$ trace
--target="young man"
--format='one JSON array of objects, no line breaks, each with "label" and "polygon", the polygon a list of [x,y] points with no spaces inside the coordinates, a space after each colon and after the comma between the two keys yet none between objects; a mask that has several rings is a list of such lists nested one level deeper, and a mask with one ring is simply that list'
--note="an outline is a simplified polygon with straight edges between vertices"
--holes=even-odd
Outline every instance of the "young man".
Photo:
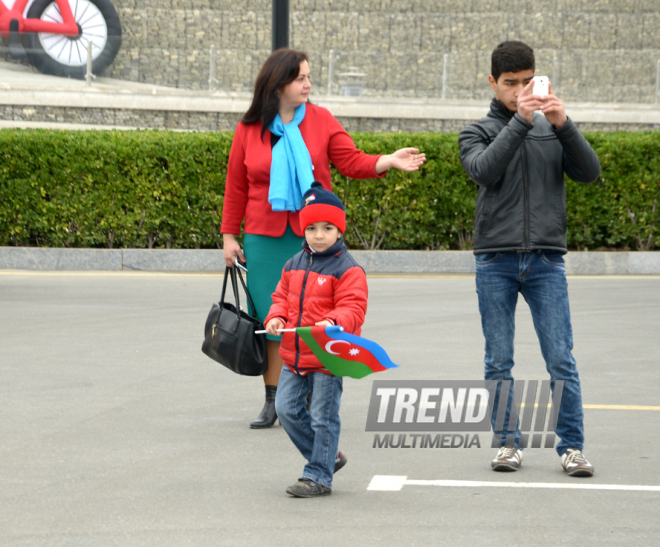
[{"label": "young man", "polygon": [[[584,440],[583,413],[579,375],[571,352],[573,343],[563,254],[567,253],[566,232],[566,209],[564,173],[577,182],[588,183],[595,181],[600,174],[600,164],[596,154],[566,114],[562,101],[554,95],[551,84],[547,97],[533,94],[535,63],[533,49],[520,41],[503,42],[493,51],[490,84],[495,93],[487,117],[462,129],[458,139],[462,166],[478,186],[475,223],[474,250],[476,257],[476,285],[485,343],[485,380],[498,380],[496,409],[502,380],[512,380],[514,327],[515,310],[519,292],[523,295],[530,308],[553,391],[556,380],[564,380],[564,385],[556,431],[561,440],[556,448],[565,471],[572,476],[593,476],[594,468],[582,455]],[[492,422],[495,436],[501,438],[500,448],[491,465],[495,471],[516,470],[524,457],[519,445],[520,430],[507,437],[509,413],[513,391],[512,382],[504,427],[496,432],[494,411]]]}]

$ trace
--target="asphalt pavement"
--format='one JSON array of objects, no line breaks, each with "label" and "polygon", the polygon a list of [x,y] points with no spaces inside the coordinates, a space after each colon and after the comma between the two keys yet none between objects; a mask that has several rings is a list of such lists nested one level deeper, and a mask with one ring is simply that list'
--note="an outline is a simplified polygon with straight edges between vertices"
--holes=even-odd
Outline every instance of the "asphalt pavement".
[{"label": "asphalt pavement", "polygon": [[[264,401],[262,379],[236,376],[200,353],[204,323],[212,302],[219,297],[221,277],[213,274],[122,272],[32,272],[0,270],[0,546],[83,546],[366,545],[658,545],[660,530],[660,381],[659,369],[660,276],[574,276],[569,281],[576,358],[582,381],[587,441],[584,452],[597,469],[594,478],[570,478],[563,472],[554,449],[528,449],[519,472],[503,474],[489,470],[494,452],[485,433],[480,448],[373,448],[374,433],[364,431],[373,380],[479,380],[483,369],[483,345],[473,275],[369,276],[370,300],[363,336],[381,344],[400,368],[344,383],[341,444],[349,463],[336,475],[331,496],[319,499],[291,499],[284,490],[299,477],[304,462],[279,424],[268,430],[249,430]],[[542,380],[547,377],[528,309],[521,297],[517,317],[515,377]],[[407,477],[399,489],[380,491],[368,489],[376,476]]]}]

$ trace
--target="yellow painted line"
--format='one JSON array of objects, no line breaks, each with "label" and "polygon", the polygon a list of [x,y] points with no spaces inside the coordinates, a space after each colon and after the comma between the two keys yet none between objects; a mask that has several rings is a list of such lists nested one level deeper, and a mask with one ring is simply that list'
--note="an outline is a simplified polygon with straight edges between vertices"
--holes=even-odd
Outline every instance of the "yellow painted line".
[{"label": "yellow painted line", "polygon": [[87,276],[91,277],[102,276],[140,276],[144,277],[155,276],[201,276],[222,277],[225,272],[163,272],[141,271],[49,271],[4,271],[0,270],[0,275],[31,276]]},{"label": "yellow painted line", "polygon": [[583,408],[588,409],[618,410],[631,410],[654,411],[660,411],[660,406],[653,406],[631,405],[609,405],[587,404],[583,404]]},{"label": "yellow painted line", "polygon": [[[615,405],[593,404],[583,404],[584,409],[616,410],[631,410],[654,411],[660,411],[660,406],[629,405]],[[526,407],[524,401],[519,407]],[[540,405],[536,402],[533,406],[536,408]],[[547,404],[547,408],[551,408],[551,403]]]},{"label": "yellow painted line", "polygon": [[[660,410],[660,406],[629,405],[584,405],[583,403],[582,408],[590,410]],[[539,403],[534,403],[534,408],[539,408]],[[525,403],[520,403],[520,407],[523,408],[525,405]],[[547,408],[551,408],[553,404],[549,403],[548,404]]]},{"label": "yellow painted line", "polygon": [[[124,270],[102,271],[80,271],[76,270],[66,271],[34,271],[12,270],[0,270],[0,275],[29,276],[149,276],[209,276],[214,277],[223,276],[225,272],[164,272]],[[464,278],[474,278],[475,274],[471,273],[453,274],[367,274],[368,278],[419,279]],[[592,276],[570,275],[567,278],[578,279],[609,280],[615,279],[626,280],[651,279],[655,280],[660,279],[660,275],[606,275]]]},{"label": "yellow painted line", "polygon": [[367,273],[368,278],[435,278],[475,278],[475,273],[453,274],[386,274],[373,274]]}]

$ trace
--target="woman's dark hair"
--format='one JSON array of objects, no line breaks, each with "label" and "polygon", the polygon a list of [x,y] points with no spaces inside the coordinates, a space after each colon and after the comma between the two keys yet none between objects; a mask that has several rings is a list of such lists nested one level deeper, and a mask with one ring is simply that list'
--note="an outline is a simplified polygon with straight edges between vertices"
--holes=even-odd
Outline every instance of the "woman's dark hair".
[{"label": "woman's dark hair", "polygon": [[520,41],[506,41],[499,44],[492,53],[491,62],[491,74],[497,83],[501,74],[507,72],[519,72],[525,70],[535,70],[535,62],[533,50],[532,48]]},{"label": "woman's dark hair", "polygon": [[279,93],[283,87],[292,82],[298,77],[300,69],[300,63],[309,60],[305,52],[283,48],[277,50],[270,55],[262,67],[256,79],[253,98],[250,107],[241,120],[244,124],[251,124],[261,121],[263,126],[261,132],[262,139],[266,130],[279,111]]}]

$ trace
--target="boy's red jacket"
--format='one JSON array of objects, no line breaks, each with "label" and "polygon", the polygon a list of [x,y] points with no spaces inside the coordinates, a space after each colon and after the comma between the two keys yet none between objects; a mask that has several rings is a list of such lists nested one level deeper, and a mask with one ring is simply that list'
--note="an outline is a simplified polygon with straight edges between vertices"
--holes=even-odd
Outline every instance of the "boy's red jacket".
[{"label": "boy's red jacket", "polygon": [[[286,324],[286,328],[314,326],[317,321],[328,320],[343,327],[347,333],[360,335],[367,308],[368,287],[365,272],[349,254],[341,238],[333,247],[321,253],[313,253],[305,241],[303,250],[285,264],[280,282],[272,296],[273,303],[265,322],[278,317]],[[280,354],[287,366],[295,373],[304,375],[312,371],[329,372],[323,367],[303,340],[294,332],[284,332],[280,349]]]}]

